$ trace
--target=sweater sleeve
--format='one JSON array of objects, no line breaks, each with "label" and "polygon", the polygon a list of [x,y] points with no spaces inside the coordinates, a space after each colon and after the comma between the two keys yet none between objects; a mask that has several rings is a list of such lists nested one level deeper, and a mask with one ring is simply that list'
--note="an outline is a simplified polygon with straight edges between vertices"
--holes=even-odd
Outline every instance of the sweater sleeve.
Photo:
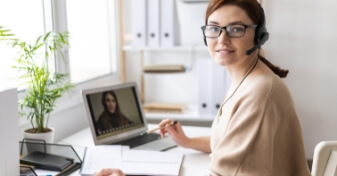
[{"label": "sweater sleeve", "polygon": [[230,176],[236,175],[241,176],[247,175],[252,176],[270,175],[277,176],[286,176],[311,175],[306,162],[305,152],[300,125],[290,93],[283,82],[278,77],[262,77],[259,79],[255,79],[246,84],[234,97],[223,106],[221,119],[213,121],[211,141],[212,158],[209,167],[210,171],[215,175]]}]

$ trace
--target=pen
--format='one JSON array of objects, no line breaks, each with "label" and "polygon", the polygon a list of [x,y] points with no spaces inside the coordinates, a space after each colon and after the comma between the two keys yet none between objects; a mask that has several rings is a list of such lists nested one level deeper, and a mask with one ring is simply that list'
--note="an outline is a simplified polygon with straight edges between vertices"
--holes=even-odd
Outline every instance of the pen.
[{"label": "pen", "polygon": [[[141,135],[148,134],[152,133],[158,130],[165,128],[165,126],[163,127],[158,127],[151,129],[150,129],[145,132],[141,133]],[[174,121],[170,124],[168,125],[172,125],[171,126],[176,124],[177,122],[177,120]]]}]

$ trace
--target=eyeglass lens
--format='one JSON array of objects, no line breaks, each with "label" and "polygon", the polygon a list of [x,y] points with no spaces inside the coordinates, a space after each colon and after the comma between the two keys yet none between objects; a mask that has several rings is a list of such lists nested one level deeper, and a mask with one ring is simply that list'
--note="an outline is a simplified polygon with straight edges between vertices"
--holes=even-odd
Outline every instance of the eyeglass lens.
[{"label": "eyeglass lens", "polygon": [[227,35],[230,37],[242,37],[245,33],[246,27],[243,25],[238,24],[236,25],[231,25],[223,27],[210,25],[205,26],[204,31],[205,36],[209,38],[216,38],[220,36],[223,28],[225,30]]}]

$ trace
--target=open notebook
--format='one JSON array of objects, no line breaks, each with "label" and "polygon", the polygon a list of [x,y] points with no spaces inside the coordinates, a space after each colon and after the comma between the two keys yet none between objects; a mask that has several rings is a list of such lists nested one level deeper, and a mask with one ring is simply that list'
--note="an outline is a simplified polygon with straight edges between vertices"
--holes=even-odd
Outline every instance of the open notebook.
[{"label": "open notebook", "polygon": [[183,158],[183,154],[179,153],[167,152],[152,151],[144,150],[130,150],[129,147],[118,145],[103,145],[99,146],[95,146],[87,148],[81,170],[81,176],[90,176],[97,172],[103,168],[118,168],[122,170],[126,175],[156,175],[175,176],[179,175],[180,168]]},{"label": "open notebook", "polygon": [[142,135],[147,129],[147,122],[144,116],[143,111],[142,104],[141,104],[136,83],[132,82],[128,83],[120,84],[105,87],[101,87],[90,89],[82,90],[83,99],[93,138],[96,145],[103,144],[117,144],[126,145],[131,148],[138,149],[163,151],[176,146],[172,139],[168,137],[161,139],[159,134],[151,133],[153,134]]}]

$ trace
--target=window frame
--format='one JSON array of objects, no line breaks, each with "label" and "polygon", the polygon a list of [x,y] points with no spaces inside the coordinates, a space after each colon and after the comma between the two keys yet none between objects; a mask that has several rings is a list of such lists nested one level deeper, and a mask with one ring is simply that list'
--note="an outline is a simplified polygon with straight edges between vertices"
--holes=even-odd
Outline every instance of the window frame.
[{"label": "window frame", "polygon": [[[121,83],[121,70],[120,65],[121,61],[121,48],[123,48],[120,41],[122,37],[116,37],[117,40],[116,45],[116,51],[118,51],[116,63],[116,72],[111,73],[81,82],[75,84],[75,86],[68,95],[66,94],[57,100],[57,104],[52,113],[51,114],[52,116],[61,112],[67,111],[76,106],[78,106],[83,103],[82,100],[81,90],[85,89],[103,86],[107,86],[115,84]],[[52,20],[52,27],[54,31],[59,32],[66,31],[68,30],[67,25],[66,0],[51,0]],[[69,47],[65,47],[61,52],[63,53],[63,59],[61,55],[56,55],[57,59],[55,61],[55,71],[66,74],[70,74],[69,55]],[[119,8],[121,2],[118,0],[115,3],[115,18],[116,24],[121,25],[120,17],[121,11]],[[19,123],[20,127],[26,126],[29,122],[24,118],[20,118]],[[115,35],[119,36],[121,28],[117,26]],[[21,99],[24,95],[24,90],[18,92],[20,96],[17,98]],[[45,8],[46,3],[43,7]]]},{"label": "window frame", "polygon": [[[72,91],[71,95],[66,95],[60,98],[58,102],[57,106],[53,112],[53,113],[57,113],[65,110],[82,103],[81,90],[91,88],[102,86],[106,86],[122,82],[121,81],[120,57],[121,59],[120,52],[117,55],[117,62],[116,73],[112,73],[84,81],[76,84]],[[54,0],[52,3],[53,15],[52,13],[53,19],[53,27],[56,32],[68,31],[67,24],[67,17],[66,4],[66,0]],[[63,60],[60,58],[56,58],[55,68],[57,72],[63,73],[70,74],[69,55],[69,47],[65,47],[62,52],[64,56]],[[121,13],[119,8],[119,1],[112,1],[115,2],[116,24],[120,24],[120,15]],[[119,41],[120,37],[119,37],[116,45],[116,49],[118,52],[122,48]],[[115,35],[120,36],[120,28],[117,26]],[[60,55],[56,57],[60,57]]]}]

